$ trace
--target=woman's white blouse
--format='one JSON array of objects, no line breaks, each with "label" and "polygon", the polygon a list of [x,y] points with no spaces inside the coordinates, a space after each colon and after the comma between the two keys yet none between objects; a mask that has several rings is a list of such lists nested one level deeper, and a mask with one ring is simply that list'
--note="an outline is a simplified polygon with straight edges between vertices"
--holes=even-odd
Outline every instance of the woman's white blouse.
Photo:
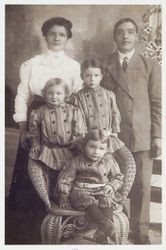
[{"label": "woman's white blouse", "polygon": [[65,55],[63,51],[55,53],[49,50],[45,53],[40,55],[36,55],[36,56],[28,60],[21,65],[20,72],[20,82],[17,89],[17,94],[15,100],[15,113],[13,117],[16,122],[25,121],[27,120],[27,107],[31,96],[36,95],[42,96],[42,90],[48,80],[52,78],[61,78],[65,80],[69,87],[70,93],[76,92],[82,88],[82,81],[80,77],[80,64],[76,61]]}]

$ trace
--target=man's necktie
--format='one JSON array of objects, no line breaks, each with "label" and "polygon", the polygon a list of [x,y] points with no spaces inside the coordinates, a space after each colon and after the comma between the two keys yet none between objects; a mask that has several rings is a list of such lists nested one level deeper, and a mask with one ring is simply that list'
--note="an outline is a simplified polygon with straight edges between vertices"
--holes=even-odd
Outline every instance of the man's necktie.
[{"label": "man's necktie", "polygon": [[128,58],[126,57],[125,56],[123,60],[122,67],[123,71],[125,71],[128,65]]}]

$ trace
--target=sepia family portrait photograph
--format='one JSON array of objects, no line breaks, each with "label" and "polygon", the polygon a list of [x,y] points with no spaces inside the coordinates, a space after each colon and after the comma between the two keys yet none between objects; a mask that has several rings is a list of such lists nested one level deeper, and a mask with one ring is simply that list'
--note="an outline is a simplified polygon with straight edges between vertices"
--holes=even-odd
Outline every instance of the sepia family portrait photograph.
[{"label": "sepia family portrait photograph", "polygon": [[96,4],[91,1],[83,3],[73,3],[54,1],[42,4],[42,0],[32,3],[6,1],[4,5],[5,50],[5,86],[5,130],[5,161],[4,172],[5,176],[4,207],[4,242],[5,246],[30,245],[38,246],[51,245],[69,247],[75,245],[72,249],[80,250],[78,246],[105,247],[109,245],[125,245],[129,247],[133,245],[148,245],[163,246],[163,218],[162,214],[163,204],[162,193],[164,185],[162,183],[162,145],[162,58],[163,14],[165,10],[161,3],[131,3],[101,2]]}]

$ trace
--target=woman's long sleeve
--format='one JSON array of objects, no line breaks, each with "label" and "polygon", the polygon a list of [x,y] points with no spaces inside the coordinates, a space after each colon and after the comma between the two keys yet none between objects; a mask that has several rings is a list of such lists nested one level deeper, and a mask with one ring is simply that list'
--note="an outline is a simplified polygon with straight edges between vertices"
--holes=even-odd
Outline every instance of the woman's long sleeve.
[{"label": "woman's long sleeve", "polygon": [[32,61],[28,60],[21,65],[20,72],[20,82],[17,89],[17,94],[15,98],[15,113],[13,116],[15,122],[27,121],[27,107],[30,96],[29,85],[30,78],[31,72],[31,62]]},{"label": "woman's long sleeve", "polygon": [[77,63],[76,62],[74,71],[75,73],[73,79],[73,87],[74,93],[77,93],[82,87],[83,82],[80,76],[81,72],[80,71],[80,65],[81,64]]}]

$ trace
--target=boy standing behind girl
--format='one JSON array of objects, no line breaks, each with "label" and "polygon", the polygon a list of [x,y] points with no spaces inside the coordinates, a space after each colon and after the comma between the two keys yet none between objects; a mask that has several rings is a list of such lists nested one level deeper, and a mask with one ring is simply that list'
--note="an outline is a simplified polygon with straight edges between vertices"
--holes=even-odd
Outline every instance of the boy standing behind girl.
[{"label": "boy standing behind girl", "polygon": [[100,129],[106,132],[110,135],[113,133],[115,135],[120,132],[120,120],[121,120],[119,111],[116,102],[115,94],[111,91],[109,91],[100,86],[100,82],[103,77],[103,68],[99,61],[92,59],[84,61],[81,67],[81,75],[84,82],[83,85],[84,86],[76,95],[75,103],[81,110],[83,114],[88,131],[91,129],[96,128]]}]

